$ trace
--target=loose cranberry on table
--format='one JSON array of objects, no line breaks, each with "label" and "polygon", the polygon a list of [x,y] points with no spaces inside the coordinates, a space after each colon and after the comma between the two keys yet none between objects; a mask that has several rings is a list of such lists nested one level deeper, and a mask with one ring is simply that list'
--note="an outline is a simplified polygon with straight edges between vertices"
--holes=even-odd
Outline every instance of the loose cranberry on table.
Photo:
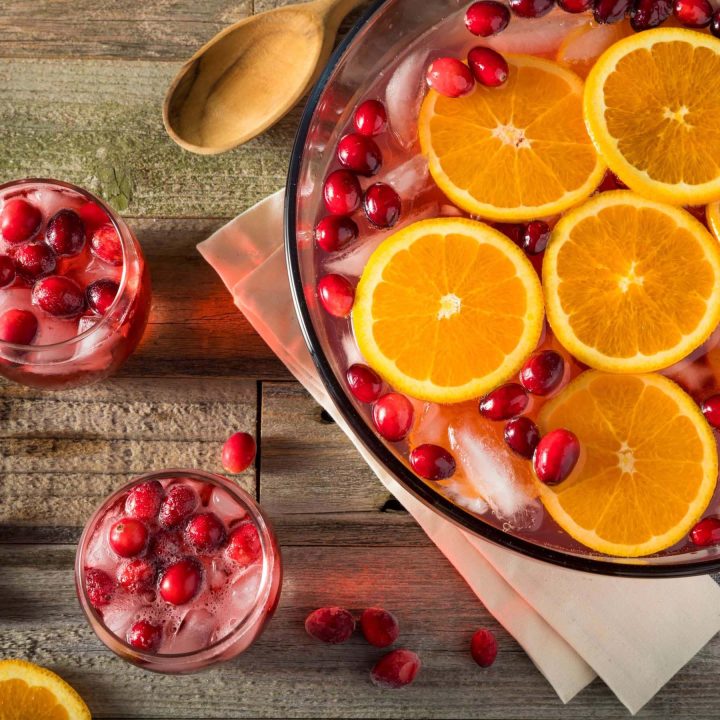
[{"label": "loose cranberry on table", "polygon": [[713,14],[713,7],[708,0],[675,0],[673,10],[675,16],[681,23],[687,27],[699,29],[706,27],[710,24]]},{"label": "loose cranberry on table", "polygon": [[12,256],[18,274],[29,280],[33,280],[40,277],[49,275],[55,271],[57,264],[57,258],[53,250],[47,244],[40,242],[34,242],[18,247],[12,251]]},{"label": "loose cranberry on table", "polygon": [[417,675],[421,667],[421,661],[417,654],[411,651],[403,649],[398,649],[387,654],[378,661],[371,671],[371,681],[377,686],[390,689],[399,689],[412,683]]},{"label": "loose cranberry on table", "polygon": [[332,215],[349,215],[359,208],[361,202],[362,192],[359,181],[353,172],[345,169],[341,169],[330,173],[325,182],[323,191],[325,206]]},{"label": "loose cranberry on table", "polygon": [[399,624],[395,616],[391,613],[381,608],[369,608],[364,610],[360,617],[360,628],[366,640],[372,645],[376,647],[383,648],[387,647],[396,641],[399,636]]},{"label": "loose cranberry on table", "polygon": [[382,134],[387,128],[387,115],[386,110],[382,102],[374,99],[370,99],[361,103],[355,111],[353,118],[353,124],[356,131],[362,135],[371,136]]},{"label": "loose cranberry on table", "polygon": [[706,517],[698,522],[693,528],[689,535],[691,542],[697,546],[704,547],[716,544],[720,544],[720,519],[715,517]]},{"label": "loose cranberry on table", "polygon": [[16,309],[11,309],[0,315],[0,341],[21,345],[30,345],[36,336],[38,328],[38,323],[37,319],[33,313],[29,311]]},{"label": "loose cranberry on table", "polygon": [[472,657],[478,665],[484,668],[490,667],[494,662],[496,658],[498,650],[497,642],[494,635],[491,631],[484,629],[480,629],[472,635],[470,650]]},{"label": "loose cranberry on table", "polygon": [[171,565],[165,570],[160,579],[159,588],[160,595],[165,601],[174,605],[181,605],[190,601],[199,591],[202,580],[202,571],[196,562],[188,557]]},{"label": "loose cranberry on table", "polygon": [[221,458],[222,464],[226,471],[235,474],[241,473],[251,465],[256,455],[256,442],[251,434],[244,432],[236,432],[227,439],[223,445]]},{"label": "loose cranberry on table", "polygon": [[449,478],[454,474],[456,467],[455,459],[450,452],[440,446],[432,444],[423,444],[416,447],[410,452],[409,459],[412,469],[422,478],[435,481]]},{"label": "loose cranberry on table", "polygon": [[164,494],[164,489],[157,479],[134,486],[128,493],[125,504],[125,510],[128,515],[139,519],[148,521],[153,520],[157,517]]},{"label": "loose cranberry on table", "polygon": [[225,552],[227,557],[241,567],[251,564],[259,559],[262,554],[262,547],[257,528],[251,521],[245,521],[231,530]]},{"label": "loose cranberry on table", "polygon": [[167,493],[161,504],[159,512],[159,523],[166,528],[172,528],[178,525],[195,511],[199,503],[198,495],[190,487],[183,485],[177,485],[170,488]]},{"label": "loose cranberry on table", "polygon": [[15,265],[12,259],[6,255],[0,255],[0,288],[10,285],[15,279],[16,273]]},{"label": "loose cranberry on table", "polygon": [[557,0],[557,4],[563,11],[575,14],[585,12],[592,8],[594,0]]},{"label": "loose cranberry on table", "polygon": [[95,568],[87,568],[85,574],[85,588],[91,605],[97,609],[107,605],[111,602],[116,589],[116,585],[112,578],[102,570]]},{"label": "loose cranberry on table", "polygon": [[90,243],[92,253],[103,262],[113,266],[121,266],[123,263],[123,254],[121,241],[119,236],[113,225],[108,223],[97,228],[93,234]]},{"label": "loose cranberry on table", "polygon": [[476,81],[484,86],[491,87],[497,87],[503,85],[507,80],[509,72],[508,63],[502,55],[493,49],[486,47],[475,47],[470,50],[468,54],[468,63],[471,70]]},{"label": "loose cranberry on table", "polygon": [[504,430],[504,439],[509,448],[521,456],[531,460],[535,450],[540,440],[540,433],[535,423],[529,418],[525,416],[519,416],[508,421]]},{"label": "loose cranberry on table", "polygon": [[77,213],[69,209],[64,209],[57,212],[48,222],[45,232],[45,242],[58,256],[67,257],[78,255],[82,250],[85,244],[85,227],[83,221]]},{"label": "loose cranberry on table", "polygon": [[144,619],[133,624],[129,630],[126,637],[128,644],[138,649],[146,651],[153,651],[159,646],[162,635],[162,628],[152,624]]},{"label": "loose cranberry on table", "polygon": [[507,383],[497,388],[482,398],[479,404],[479,411],[482,416],[494,421],[505,420],[521,414],[527,407],[529,400],[526,390],[520,385],[516,383]]},{"label": "loose cranberry on table", "polygon": [[631,7],[631,0],[595,0],[593,11],[593,16],[596,22],[602,24],[609,24],[618,22],[624,19]]},{"label": "loose cranberry on table", "polygon": [[366,403],[374,402],[379,396],[382,390],[383,382],[379,375],[369,367],[358,363],[349,367],[346,373],[346,378],[348,386],[353,395],[360,401]]},{"label": "loose cranberry on table", "polygon": [[627,185],[616,175],[611,171],[607,170],[599,186],[597,187],[596,192],[602,192],[623,189],[627,189]]},{"label": "loose cranberry on table", "polygon": [[528,255],[536,255],[545,251],[550,237],[550,229],[547,223],[543,221],[531,221],[526,227],[522,239],[522,247]]},{"label": "loose cranberry on table", "polygon": [[631,11],[631,25],[634,31],[638,32],[656,27],[663,23],[673,13],[673,0],[636,0]]},{"label": "loose cranberry on table", "polygon": [[398,441],[403,439],[411,428],[414,414],[413,407],[408,398],[399,393],[391,392],[379,398],[373,406],[373,421],[378,432],[381,436],[390,441]]},{"label": "loose cranberry on table", "polygon": [[131,560],[119,568],[117,577],[119,585],[130,592],[135,593],[151,590],[155,581],[157,569],[153,561],[141,558]]},{"label": "loose cranberry on table", "polygon": [[218,517],[213,513],[201,513],[191,517],[188,521],[185,531],[185,538],[189,545],[199,552],[207,552],[216,549],[221,545],[225,538],[225,527]]},{"label": "loose cranberry on table", "polygon": [[556,485],[567,479],[576,465],[580,455],[580,443],[575,434],[568,430],[560,428],[552,431],[542,437],[536,448],[533,458],[533,464],[535,472],[539,480],[548,485]]},{"label": "loose cranberry on table", "polygon": [[24,242],[32,238],[38,230],[42,221],[42,216],[40,210],[23,198],[12,198],[5,201],[0,212],[0,234],[7,243],[14,244]]},{"label": "loose cranberry on table", "polygon": [[400,218],[402,204],[399,195],[391,186],[385,183],[375,183],[366,190],[363,200],[363,208],[368,219],[375,227],[383,229],[393,227]]},{"label": "loose cranberry on table", "polygon": [[315,228],[314,235],[316,242],[321,249],[327,252],[333,252],[343,247],[353,241],[358,237],[359,232],[357,224],[351,219],[345,216],[333,215],[329,215],[319,221]]},{"label": "loose cranberry on table", "polygon": [[476,36],[487,37],[500,33],[508,26],[510,19],[510,13],[508,7],[503,3],[492,0],[481,0],[478,2],[474,2],[467,10],[465,16],[465,24],[468,30]]},{"label": "loose cranberry on table", "polygon": [[543,16],[552,10],[555,0],[509,0],[508,3],[513,13],[521,17],[532,18],[538,18]]},{"label": "loose cranberry on table", "polygon": [[428,68],[426,75],[426,81],[430,88],[447,97],[456,98],[466,95],[473,90],[475,83],[473,75],[469,68],[457,58],[449,57],[442,57],[433,61]]},{"label": "loose cranberry on table", "polygon": [[96,314],[101,316],[106,314],[116,297],[119,289],[118,283],[108,278],[104,278],[93,282],[86,288],[86,298],[88,307]]},{"label": "loose cranberry on table", "polygon": [[32,291],[32,303],[51,315],[62,318],[72,318],[81,315],[85,309],[86,300],[84,292],[74,281],[67,277],[57,275],[40,279],[35,284]]},{"label": "loose cranberry on table", "polygon": [[720,393],[707,398],[701,405],[701,410],[706,419],[711,426],[717,429],[720,429]]},{"label": "loose cranberry on table", "polygon": [[547,350],[534,353],[524,364],[519,373],[519,379],[522,386],[530,393],[541,396],[547,395],[556,389],[562,381],[564,373],[564,360],[560,354],[552,350]]},{"label": "loose cranberry on table", "polygon": [[305,621],[306,632],[312,637],[325,643],[332,644],[340,644],[346,642],[352,635],[355,629],[355,621],[353,616],[349,611],[339,607],[326,607],[317,609],[308,615]]},{"label": "loose cranberry on table", "polygon": [[318,295],[322,305],[327,312],[335,317],[343,318],[347,317],[350,313],[354,304],[355,292],[353,287],[347,279],[340,275],[336,274],[329,274],[321,277],[317,284]]},{"label": "loose cranberry on table", "polygon": [[710,27],[711,33],[716,37],[720,38],[720,8],[713,13],[711,20]]},{"label": "loose cranberry on table", "polygon": [[128,558],[137,555],[145,548],[148,538],[148,532],[147,528],[143,522],[135,518],[128,517],[118,521],[110,528],[109,537],[109,544],[116,553],[122,557]]},{"label": "loose cranberry on table", "polygon": [[358,133],[351,133],[342,137],[337,146],[337,157],[341,164],[346,168],[364,176],[374,176],[379,170],[382,163],[382,155],[380,149],[372,138]]}]

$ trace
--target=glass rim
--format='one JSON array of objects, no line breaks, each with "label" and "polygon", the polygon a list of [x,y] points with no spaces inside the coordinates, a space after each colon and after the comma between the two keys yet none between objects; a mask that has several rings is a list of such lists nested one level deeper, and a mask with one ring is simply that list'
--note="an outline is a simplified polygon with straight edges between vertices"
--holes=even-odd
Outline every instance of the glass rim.
[{"label": "glass rim", "polygon": [[[241,487],[222,475],[195,469],[170,468],[141,474],[124,484],[105,498],[95,509],[83,529],[77,548],[74,568],[76,589],[81,601],[81,606],[91,623],[91,627],[105,645],[114,650],[105,640],[103,635],[120,644],[125,651],[138,661],[150,663],[161,660],[174,661],[190,659],[223,646],[247,626],[252,626],[264,610],[260,599],[270,592],[273,580],[274,564],[268,560],[274,554],[279,555],[279,548],[271,548],[271,538],[275,536],[272,528],[256,500]],[[235,497],[247,511],[258,532],[262,550],[263,566],[261,578],[252,607],[242,619],[220,639],[200,649],[181,653],[161,653],[145,651],[129,644],[126,639],[115,634],[104,624],[102,617],[90,602],[86,588],[83,558],[87,543],[98,520],[100,511],[130,489],[143,482],[174,478],[186,478],[203,482],[209,482],[225,490]]]},{"label": "glass rim", "polygon": [[[28,185],[41,185],[58,186],[65,189],[73,191],[81,195],[87,200],[99,205],[105,212],[120,238],[124,258],[122,273],[116,296],[104,315],[93,326],[69,339],[56,343],[44,345],[23,345],[0,340],[0,347],[7,348],[21,352],[28,352],[41,353],[51,350],[55,350],[70,346],[90,337],[109,323],[111,319],[113,311],[120,303],[128,282],[128,258],[127,246],[135,243],[128,228],[123,229],[118,222],[119,214],[103,200],[81,187],[68,182],[47,178],[22,178],[0,184],[0,193],[11,188]],[[44,365],[40,358],[38,361],[24,364],[37,365]]]},{"label": "glass rim", "polygon": [[396,0],[376,0],[355,23],[333,53],[310,93],[302,114],[292,149],[287,178],[284,213],[285,254],[292,297],[302,334],[314,364],[332,401],[367,451],[399,481],[401,485],[425,506],[439,513],[455,525],[495,544],[530,558],[568,569],[602,575],[632,578],[658,578],[685,577],[720,572],[720,557],[703,560],[683,561],[673,564],[646,564],[643,558],[603,558],[584,556],[541,545],[510,534],[488,523],[432,488],[408,469],[385,445],[355,409],[334,371],[317,332],[303,287],[301,262],[297,244],[297,206],[299,198],[299,186],[308,133],[321,98],[336,68],[362,31],[382,8]]}]

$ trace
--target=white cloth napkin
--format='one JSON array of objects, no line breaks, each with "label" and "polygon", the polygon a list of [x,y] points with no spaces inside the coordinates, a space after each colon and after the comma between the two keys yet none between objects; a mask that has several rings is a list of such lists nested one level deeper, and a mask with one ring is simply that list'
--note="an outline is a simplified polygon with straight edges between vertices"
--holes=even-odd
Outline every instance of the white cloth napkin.
[{"label": "white cloth napkin", "polygon": [[720,587],[709,577],[662,580],[621,579],[586,574],[535,561],[466,533],[419,502],[393,479],[362,446],[327,395],[304,342],[292,304],[283,245],[283,213],[284,191],[278,192],[239,216],[197,247],[221,277],[242,312],[285,365],[346,434],[385,487],[399,500],[453,565],[492,614],[513,635],[565,703],[599,675],[633,715],[720,630]]}]

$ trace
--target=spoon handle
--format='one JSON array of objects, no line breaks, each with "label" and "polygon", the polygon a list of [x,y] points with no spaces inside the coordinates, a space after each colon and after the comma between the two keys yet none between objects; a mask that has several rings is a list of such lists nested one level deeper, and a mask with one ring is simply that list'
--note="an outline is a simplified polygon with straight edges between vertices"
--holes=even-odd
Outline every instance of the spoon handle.
[{"label": "spoon handle", "polygon": [[315,10],[319,15],[323,16],[326,27],[330,28],[334,27],[336,31],[344,17],[352,10],[367,1],[365,0],[315,0],[314,5]]}]

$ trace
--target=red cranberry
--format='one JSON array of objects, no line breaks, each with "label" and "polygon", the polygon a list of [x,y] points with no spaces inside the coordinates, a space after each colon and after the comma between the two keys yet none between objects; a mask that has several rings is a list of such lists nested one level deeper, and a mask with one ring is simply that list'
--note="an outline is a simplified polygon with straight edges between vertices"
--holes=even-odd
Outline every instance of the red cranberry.
[{"label": "red cranberry", "polygon": [[355,130],[362,135],[371,136],[382,134],[387,129],[387,114],[383,103],[374,99],[370,99],[361,103],[354,112],[353,122]]},{"label": "red cranberry", "polygon": [[119,568],[118,577],[118,581],[121,586],[130,592],[134,593],[138,593],[150,590],[154,583],[156,575],[156,568],[154,563],[145,559],[138,558],[130,561]]},{"label": "red cranberry", "polygon": [[347,217],[335,215],[329,215],[319,221],[315,228],[314,235],[316,241],[319,247],[327,252],[333,252],[341,248],[356,239],[359,233],[357,225],[354,221]]},{"label": "red cranberry", "polygon": [[148,532],[146,526],[139,519],[127,517],[120,520],[113,524],[109,533],[109,544],[116,553],[122,557],[128,558],[137,555],[145,548],[148,538]]},{"label": "red cranberry", "polygon": [[160,506],[159,515],[159,521],[161,525],[167,528],[171,528],[177,526],[191,514],[195,511],[198,505],[198,499],[197,495],[192,488],[184,485],[176,485],[170,489]]},{"label": "red cranberry", "polygon": [[54,251],[58,256],[75,256],[81,252],[85,243],[85,229],[84,224],[78,214],[72,210],[64,209],[56,213],[49,221],[45,233],[45,241]]},{"label": "red cranberry", "polygon": [[349,315],[353,307],[355,292],[353,287],[347,279],[340,275],[336,274],[328,274],[319,279],[317,286],[318,294],[321,302],[325,310],[333,316],[343,318]]},{"label": "red cranberry", "polygon": [[356,133],[350,133],[340,140],[337,147],[337,155],[340,162],[343,166],[361,175],[368,176],[375,175],[380,169],[382,162],[381,152],[376,143],[369,137]]},{"label": "red cranberry", "polygon": [[95,281],[86,288],[86,298],[88,306],[94,313],[101,316],[105,314],[116,298],[119,288],[119,284],[108,278],[104,278]]},{"label": "red cranberry", "polygon": [[493,0],[481,0],[472,4],[467,10],[465,16],[465,24],[468,30],[476,36],[487,37],[500,33],[506,28],[510,20],[510,13],[506,5],[500,2]]},{"label": "red cranberry", "polygon": [[563,379],[564,371],[564,361],[561,355],[552,350],[546,350],[531,355],[520,370],[519,377],[520,382],[527,391],[533,394],[542,396],[550,393],[557,388]]},{"label": "red cranberry", "polygon": [[616,176],[613,172],[608,170],[606,172],[602,181],[596,190],[596,192],[602,192],[623,189],[627,189],[627,185]]},{"label": "red cranberry", "polygon": [[225,554],[232,561],[243,567],[251,564],[259,560],[262,554],[262,548],[258,530],[252,522],[246,521],[234,528],[230,533]]},{"label": "red cranberry", "polygon": [[702,412],[709,424],[716,429],[720,429],[720,393],[707,398],[702,404],[701,407]]},{"label": "red cranberry", "polygon": [[677,19],[684,25],[691,28],[703,28],[709,26],[713,14],[713,10],[712,6],[708,0],[675,0],[673,8],[674,13]]},{"label": "red cranberry", "polygon": [[90,243],[93,254],[105,263],[115,266],[121,266],[123,263],[123,252],[120,237],[112,224],[107,223],[96,229],[92,236]]},{"label": "red cranberry", "polygon": [[473,634],[471,641],[471,653],[472,657],[478,665],[484,668],[490,667],[494,662],[496,658],[498,650],[497,642],[494,635],[491,631],[484,629],[480,629]]},{"label": "red cranberry", "polygon": [[6,255],[0,255],[0,288],[10,285],[15,279],[16,275],[16,270],[12,259]]},{"label": "red cranberry", "polygon": [[713,13],[711,20],[710,27],[711,33],[716,37],[720,38],[720,8]]},{"label": "red cranberry", "polygon": [[115,583],[109,575],[102,570],[95,568],[86,568],[85,577],[85,588],[91,605],[96,609],[108,605],[112,600],[116,587]]},{"label": "red cranberry", "polygon": [[373,421],[380,435],[390,441],[398,441],[404,438],[410,430],[412,424],[414,411],[411,402],[402,394],[391,392],[379,398],[373,406]]},{"label": "red cranberry", "polygon": [[381,687],[392,689],[399,689],[412,683],[421,667],[421,662],[416,653],[403,649],[398,649],[387,654],[378,661],[371,671],[371,679],[374,684]]},{"label": "red cranberry", "polygon": [[536,255],[542,253],[546,249],[550,236],[550,229],[547,223],[540,221],[531,221],[526,227],[523,235],[522,246],[526,253],[530,255]]},{"label": "red cranberry", "polygon": [[125,507],[125,512],[132,517],[147,521],[153,520],[157,517],[164,494],[163,486],[156,480],[152,480],[135,486],[129,492],[126,498]]},{"label": "red cranberry", "polygon": [[161,627],[152,624],[145,620],[141,620],[134,623],[128,631],[126,638],[129,645],[141,650],[151,652],[157,649],[160,643],[162,632]]},{"label": "red cranberry", "polygon": [[249,433],[241,432],[237,432],[230,436],[223,445],[221,458],[223,467],[229,472],[235,474],[241,473],[251,465],[256,455],[256,446],[255,439]]},{"label": "red cranberry", "polygon": [[42,218],[40,210],[29,202],[21,198],[11,198],[4,203],[0,215],[0,234],[8,243],[13,244],[24,242],[33,237],[39,228]]},{"label": "red cranberry", "polygon": [[316,639],[329,644],[338,644],[346,642],[354,632],[355,626],[355,620],[350,612],[340,607],[327,607],[317,609],[308,615],[305,621],[305,629],[310,636]]},{"label": "red cranberry", "polygon": [[201,570],[194,560],[187,558],[170,565],[164,572],[159,583],[159,591],[161,596],[165,601],[174,605],[181,605],[190,601],[197,593],[200,587],[202,578]]},{"label": "red cranberry", "polygon": [[191,517],[185,529],[185,534],[187,542],[199,552],[207,552],[215,549],[221,545],[225,538],[225,527],[219,518],[213,513],[202,513]]},{"label": "red cranberry", "polygon": [[498,387],[482,398],[479,404],[479,411],[482,416],[494,421],[505,420],[521,414],[526,408],[529,400],[525,389],[517,383],[508,383]]},{"label": "red cranberry", "polygon": [[510,7],[515,14],[521,17],[532,18],[539,18],[551,11],[554,5],[554,0],[509,0]]},{"label": "red cranberry", "polygon": [[616,23],[623,19],[630,8],[631,4],[631,0],[594,0],[593,17],[597,23],[604,24]]},{"label": "red cranberry", "polygon": [[31,311],[15,309],[11,309],[0,315],[0,341],[21,345],[30,345],[36,336],[38,328],[38,321]]},{"label": "red cranberry", "polygon": [[532,459],[535,450],[540,439],[540,433],[534,422],[525,416],[519,416],[508,421],[504,430],[504,439],[507,445],[516,453],[528,459]]},{"label": "red cranberry", "polygon": [[399,624],[396,618],[392,613],[380,608],[368,608],[361,613],[360,622],[360,627],[365,638],[371,645],[381,648],[387,647],[397,640],[399,633]]},{"label": "red cranberry", "polygon": [[713,517],[706,517],[697,523],[690,532],[690,540],[697,546],[703,547],[720,543],[720,519]]},{"label": "red cranberry", "polygon": [[353,395],[360,401],[366,403],[374,402],[379,396],[382,389],[382,380],[376,372],[367,366],[362,364],[354,364],[347,370],[346,377],[348,386]]},{"label": "red cranberry", "polygon": [[554,485],[562,482],[568,477],[574,468],[580,456],[580,445],[577,437],[571,431],[564,429],[557,429],[550,432],[541,439],[536,448],[533,459],[533,463],[536,475],[543,482],[549,485]]},{"label": "red cranberry", "polygon": [[55,275],[38,280],[35,284],[32,291],[32,302],[46,312],[56,317],[72,318],[82,314],[85,309],[85,295],[78,285],[72,280],[66,277]]},{"label": "red cranberry", "polygon": [[375,183],[367,189],[364,196],[363,205],[365,213],[369,221],[377,228],[389,228],[395,225],[399,219],[401,211],[401,200],[398,194],[391,186],[384,183]]},{"label": "red cranberry", "polygon": [[635,0],[631,14],[631,27],[637,32],[656,27],[663,23],[670,15],[673,9],[673,0]]},{"label": "red cranberry", "polygon": [[409,455],[409,459],[411,467],[420,477],[430,480],[437,480],[449,478],[455,473],[456,465],[453,455],[445,449],[439,446],[431,444],[423,444],[414,448]]},{"label": "red cranberry", "polygon": [[327,210],[334,215],[351,215],[360,205],[362,191],[357,177],[350,170],[341,169],[333,172],[327,177],[324,187],[324,199]]},{"label": "red cranberry", "polygon": [[93,234],[95,229],[101,225],[108,224],[110,219],[107,213],[99,205],[92,201],[88,201],[78,209],[78,214],[83,222],[89,235]]},{"label": "red cranberry", "polygon": [[509,70],[507,62],[501,54],[490,48],[480,46],[471,49],[468,54],[468,62],[476,81],[482,85],[490,87],[496,87],[505,83],[508,77]]},{"label": "red cranberry", "polygon": [[474,89],[475,80],[469,68],[457,58],[449,57],[442,57],[433,61],[428,68],[426,75],[427,84],[433,89],[442,95],[452,98],[457,98],[468,94]]},{"label": "red cranberry", "polygon": [[52,249],[43,243],[38,242],[24,245],[14,250],[12,254],[18,274],[23,276],[28,279],[33,280],[39,277],[48,275],[55,271],[57,263],[57,259],[55,254]]},{"label": "red cranberry", "polygon": [[557,4],[563,11],[575,14],[584,12],[590,10],[593,4],[593,0],[557,0]]}]

